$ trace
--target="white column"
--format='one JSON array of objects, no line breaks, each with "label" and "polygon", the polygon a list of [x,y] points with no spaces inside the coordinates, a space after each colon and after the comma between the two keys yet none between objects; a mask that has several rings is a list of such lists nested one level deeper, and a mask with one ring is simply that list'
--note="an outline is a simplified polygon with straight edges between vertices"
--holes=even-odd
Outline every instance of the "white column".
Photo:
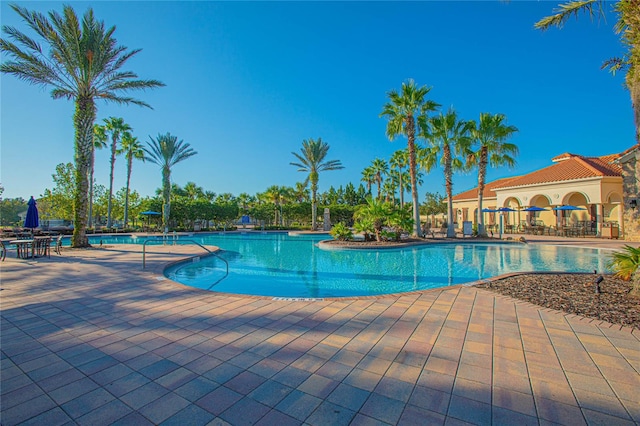
[{"label": "white column", "polygon": [[598,237],[601,236],[602,227],[603,219],[603,205],[601,204],[596,204],[596,234]]}]

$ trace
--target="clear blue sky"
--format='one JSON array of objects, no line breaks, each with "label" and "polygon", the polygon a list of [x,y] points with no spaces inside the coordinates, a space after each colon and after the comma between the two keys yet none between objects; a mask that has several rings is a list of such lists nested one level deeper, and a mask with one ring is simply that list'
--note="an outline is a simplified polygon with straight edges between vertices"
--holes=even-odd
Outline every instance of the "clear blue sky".
[{"label": "clear blue sky", "polygon": [[[388,159],[395,150],[406,147],[406,138],[390,142],[385,135],[385,120],[379,116],[389,90],[398,89],[407,78],[431,87],[430,98],[447,108],[452,105],[463,119],[476,119],[481,112],[502,113],[521,131],[511,140],[521,148],[516,169],[490,170],[489,179],[525,173],[549,165],[551,158],[564,152],[598,155],[620,152],[634,145],[632,107],[621,74],[614,77],[599,68],[604,60],[621,53],[622,47],[612,30],[613,14],[607,22],[593,23],[586,17],[545,33],[533,29],[533,24],[556,8],[556,1],[497,1],[445,2],[70,2],[80,15],[91,5],[98,19],[116,27],[115,38],[124,46],[143,49],[124,68],[166,83],[166,87],[133,95],[151,104],[154,109],[98,103],[98,121],[110,116],[123,117],[141,141],[168,132],[189,143],[199,154],[173,167],[172,181],[182,186],[190,180],[209,191],[256,194],[271,185],[292,186],[306,177],[290,164],[304,139],[320,137],[331,146],[327,160],[340,159],[346,169],[320,174],[320,192],[350,182],[359,185],[362,170],[376,158]],[[31,86],[11,76],[1,75],[1,183],[5,188],[4,197],[37,197],[53,185],[51,177],[58,163],[73,162],[73,102],[51,99],[48,89]],[[138,163],[134,167],[131,186],[143,195],[152,195],[162,182],[157,165]],[[420,191],[421,202],[426,191],[445,193],[441,168],[426,176]],[[96,179],[108,188],[109,154],[104,149],[96,154]],[[5,1],[1,3],[1,22],[29,32]],[[476,186],[475,173],[454,178],[455,194]],[[59,2],[20,2],[22,6],[44,12],[63,9]],[[125,158],[117,158],[115,188],[125,187]]]}]

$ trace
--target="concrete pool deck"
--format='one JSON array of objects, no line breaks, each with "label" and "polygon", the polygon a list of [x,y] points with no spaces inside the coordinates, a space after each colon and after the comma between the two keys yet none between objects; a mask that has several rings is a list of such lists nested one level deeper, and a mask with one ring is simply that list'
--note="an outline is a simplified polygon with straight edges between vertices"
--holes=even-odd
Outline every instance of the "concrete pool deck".
[{"label": "concrete pool deck", "polygon": [[[3,425],[30,424],[87,424],[279,425],[472,424],[640,424],[640,331],[550,310],[476,288],[461,286],[402,295],[354,299],[292,302],[208,292],[186,287],[163,278],[162,266],[202,250],[187,246],[151,246],[146,270],[142,270],[141,246],[120,245],[100,249],[63,251],[63,255],[31,260],[16,259],[12,252],[0,266],[1,333],[0,420]],[[529,241],[616,248],[625,244],[619,241],[526,236]]]}]

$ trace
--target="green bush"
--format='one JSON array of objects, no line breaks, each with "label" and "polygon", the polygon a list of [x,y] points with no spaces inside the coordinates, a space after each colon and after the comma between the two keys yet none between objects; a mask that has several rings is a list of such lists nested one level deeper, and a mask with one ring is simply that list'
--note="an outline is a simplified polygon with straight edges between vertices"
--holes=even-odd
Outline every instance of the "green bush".
[{"label": "green bush", "polygon": [[640,247],[635,248],[626,244],[622,251],[618,251],[613,253],[607,266],[615,272],[615,276],[627,281],[632,280],[632,284],[631,295],[640,296]]},{"label": "green bush", "polygon": [[353,240],[353,234],[351,230],[341,222],[340,223],[335,224],[330,232],[330,233],[336,240],[343,241]]}]

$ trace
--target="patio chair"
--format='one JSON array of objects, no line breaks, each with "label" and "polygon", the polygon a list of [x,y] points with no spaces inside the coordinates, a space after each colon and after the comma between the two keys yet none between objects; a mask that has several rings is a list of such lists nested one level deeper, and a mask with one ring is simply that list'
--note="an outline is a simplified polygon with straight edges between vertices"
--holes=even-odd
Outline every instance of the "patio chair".
[{"label": "patio chair", "polygon": [[4,241],[0,240],[0,261],[5,261],[7,249],[4,243]]},{"label": "patio chair", "polygon": [[438,230],[431,230],[432,236],[434,238],[435,238],[437,233],[439,235],[443,238],[445,238],[447,234],[447,229],[446,227],[442,227]]},{"label": "patio chair", "polygon": [[62,241],[63,236],[62,234],[57,237],[56,242],[54,249],[54,251],[57,253],[55,254],[61,255]]}]

